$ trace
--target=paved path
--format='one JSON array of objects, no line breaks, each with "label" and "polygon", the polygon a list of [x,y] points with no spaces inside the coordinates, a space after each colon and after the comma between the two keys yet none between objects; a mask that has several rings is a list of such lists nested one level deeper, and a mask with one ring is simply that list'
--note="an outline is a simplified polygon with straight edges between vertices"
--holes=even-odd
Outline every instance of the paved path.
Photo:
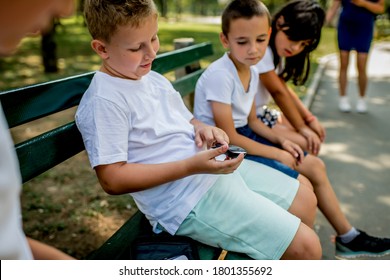
[{"label": "paved path", "polygon": [[[314,82],[312,88],[312,102],[306,100],[312,111],[319,119],[327,130],[327,137],[325,142],[322,146],[320,156],[327,165],[328,174],[344,212],[353,225],[377,236],[390,236],[390,42],[373,45],[368,67],[369,83],[367,94],[369,110],[368,114],[359,114],[353,111],[349,113],[341,113],[338,109],[338,85],[337,81],[338,69],[338,57],[335,55],[326,57],[327,62],[318,74],[318,83]],[[316,221],[316,230],[320,236],[323,249],[323,259],[334,259],[334,244],[330,241],[335,232],[320,212]],[[353,109],[358,91],[356,80],[355,61],[352,60],[350,66],[348,94],[351,98]],[[390,259],[389,255],[380,259]]]}]

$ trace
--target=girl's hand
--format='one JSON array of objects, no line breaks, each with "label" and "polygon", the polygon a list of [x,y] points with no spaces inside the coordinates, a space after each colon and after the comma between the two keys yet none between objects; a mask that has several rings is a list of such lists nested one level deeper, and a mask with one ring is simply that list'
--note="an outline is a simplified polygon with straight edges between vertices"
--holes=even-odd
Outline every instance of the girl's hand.
[{"label": "girl's hand", "polygon": [[308,143],[308,151],[313,154],[317,156],[320,150],[321,142],[322,142],[317,133],[313,131],[313,130],[306,126],[304,128],[300,129],[299,133],[303,135],[306,139]]},{"label": "girl's hand", "polygon": [[190,173],[195,174],[203,173],[214,174],[228,174],[234,172],[239,166],[244,158],[244,154],[240,154],[237,158],[228,159],[224,161],[219,161],[214,158],[225,153],[229,145],[225,144],[217,148],[205,150],[198,153],[194,156],[188,159],[188,164],[190,171]]},{"label": "girl's hand", "polygon": [[298,165],[298,162],[296,158],[288,152],[284,150],[280,150],[277,155],[276,160],[286,165],[292,169],[296,169]]},{"label": "girl's hand", "polygon": [[282,149],[290,153],[290,154],[295,160],[297,165],[298,164],[302,163],[302,162],[304,158],[304,153],[300,146],[294,143],[289,140],[286,139],[281,143]]},{"label": "girl's hand", "polygon": [[325,141],[326,133],[325,129],[318,120],[316,117],[315,119],[307,125],[317,134],[319,138],[322,143]]},{"label": "girl's hand", "polygon": [[367,0],[351,0],[351,3],[357,6],[362,7],[363,7],[366,1]]}]

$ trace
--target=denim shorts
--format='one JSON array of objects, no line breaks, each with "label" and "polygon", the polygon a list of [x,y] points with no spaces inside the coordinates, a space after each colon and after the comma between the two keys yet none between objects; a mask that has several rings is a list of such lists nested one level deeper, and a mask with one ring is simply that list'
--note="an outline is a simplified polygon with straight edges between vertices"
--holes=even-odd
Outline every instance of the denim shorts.
[{"label": "denim shorts", "polygon": [[[246,159],[255,161],[266,165],[276,169],[286,174],[291,177],[295,178],[295,179],[299,177],[299,172],[280,162],[275,160],[259,156],[258,156],[247,154],[245,157]],[[277,145],[258,135],[250,129],[248,125],[246,125],[246,126],[238,128],[236,128],[236,131],[240,134],[249,138],[259,143],[279,148],[281,148],[281,147]],[[305,155],[307,154],[306,152]]]}]

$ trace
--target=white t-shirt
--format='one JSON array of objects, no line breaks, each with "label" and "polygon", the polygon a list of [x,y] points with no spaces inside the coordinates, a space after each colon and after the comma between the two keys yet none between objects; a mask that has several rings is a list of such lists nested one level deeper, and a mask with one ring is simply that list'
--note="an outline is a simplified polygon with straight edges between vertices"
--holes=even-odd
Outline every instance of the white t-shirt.
[{"label": "white t-shirt", "polygon": [[[92,167],[99,165],[120,162],[154,164],[181,160],[192,156],[199,151],[194,142],[194,127],[189,123],[193,117],[184,104],[180,95],[166,78],[152,71],[140,80],[130,80],[113,77],[101,72],[97,72],[81,101],[76,114],[76,123],[83,137],[84,142]],[[146,215],[157,233],[157,223],[162,225],[169,233],[174,234],[180,225],[200,199],[215,182],[219,176],[202,174],[190,176],[146,190],[131,193],[139,209]]]},{"label": "white t-shirt", "polygon": [[22,259],[33,259],[32,254],[22,227],[20,198],[21,186],[21,180],[17,158],[14,151],[14,147],[8,128],[2,108],[0,103],[0,259],[3,260],[9,259],[13,260]]},{"label": "white t-shirt", "polygon": [[[273,56],[272,49],[268,46],[265,53],[264,57],[254,66],[258,73],[258,74],[267,73],[267,72],[275,70],[274,62],[273,61],[274,57]],[[268,105],[272,97],[268,90],[265,87],[261,82],[261,80],[260,79],[259,84],[258,91],[255,98],[256,108],[256,114],[261,115],[263,111],[262,107],[265,105]]]},{"label": "white t-shirt", "polygon": [[210,101],[218,102],[232,105],[232,115],[235,127],[237,128],[245,126],[247,123],[248,116],[252,107],[258,87],[259,76],[255,70],[251,66],[251,78],[248,91],[245,90],[241,82],[234,64],[229,57],[227,52],[222,57],[211,64],[208,67],[198,80],[195,91],[194,114],[196,118],[210,125],[215,125],[212,111]]}]

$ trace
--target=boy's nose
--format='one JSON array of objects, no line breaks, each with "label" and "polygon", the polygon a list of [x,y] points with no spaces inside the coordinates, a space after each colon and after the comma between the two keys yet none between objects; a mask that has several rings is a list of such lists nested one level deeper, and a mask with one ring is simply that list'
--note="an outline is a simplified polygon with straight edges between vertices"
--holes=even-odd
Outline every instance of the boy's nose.
[{"label": "boy's nose", "polygon": [[253,54],[258,52],[259,50],[256,44],[255,43],[251,43],[250,46],[249,50],[248,51],[249,54]]},{"label": "boy's nose", "polygon": [[156,51],[153,44],[149,44],[146,49],[145,54],[145,58],[148,59],[155,59],[157,55],[157,49]]},{"label": "boy's nose", "polygon": [[148,59],[154,59],[156,57],[157,53],[152,46],[150,46],[145,54],[145,58]]}]

